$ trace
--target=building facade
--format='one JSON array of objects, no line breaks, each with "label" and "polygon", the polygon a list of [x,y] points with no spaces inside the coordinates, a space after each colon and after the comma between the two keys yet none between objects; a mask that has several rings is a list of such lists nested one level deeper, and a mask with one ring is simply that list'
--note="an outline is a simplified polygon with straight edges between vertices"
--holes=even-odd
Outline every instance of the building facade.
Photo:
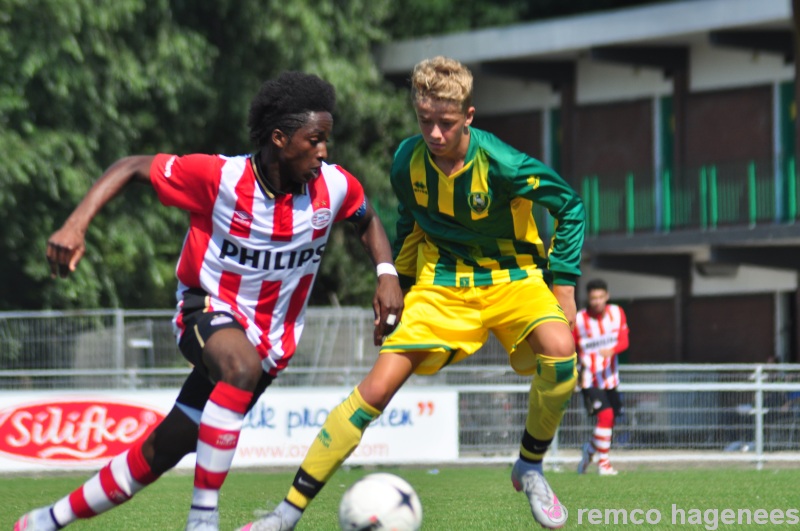
[{"label": "building facade", "polygon": [[[796,26],[791,0],[681,0],[674,2],[391,43],[377,51],[378,64],[386,76],[403,85],[415,63],[428,56],[447,55],[466,63],[475,74],[475,126],[490,130],[509,143],[554,166],[582,195],[588,212],[583,281],[600,275],[609,282],[612,298],[627,308],[631,329],[630,362],[760,362],[772,358],[785,362],[800,362],[800,297],[797,290],[800,265],[800,198],[795,156],[798,151]],[[546,214],[536,213],[546,227]],[[579,285],[579,304],[585,294]]]}]

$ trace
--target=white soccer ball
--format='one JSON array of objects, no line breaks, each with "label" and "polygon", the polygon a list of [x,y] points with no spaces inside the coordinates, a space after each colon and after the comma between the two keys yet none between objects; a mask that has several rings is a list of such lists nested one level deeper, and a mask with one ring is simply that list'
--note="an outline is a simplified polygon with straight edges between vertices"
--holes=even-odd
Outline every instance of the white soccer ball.
[{"label": "white soccer ball", "polygon": [[341,529],[345,531],[369,531],[376,530],[399,531],[419,531],[422,521],[422,507],[417,494],[410,484],[398,476],[387,473],[375,473],[366,476],[354,483],[344,494],[339,509],[339,520]]}]

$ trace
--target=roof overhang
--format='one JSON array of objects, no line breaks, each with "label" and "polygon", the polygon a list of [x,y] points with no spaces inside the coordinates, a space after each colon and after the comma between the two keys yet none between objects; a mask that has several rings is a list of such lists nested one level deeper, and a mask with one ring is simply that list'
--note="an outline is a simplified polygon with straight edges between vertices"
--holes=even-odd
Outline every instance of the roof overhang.
[{"label": "roof overhang", "polygon": [[[522,61],[574,61],[581,57],[591,57],[593,49],[608,47],[627,47],[682,46],[699,38],[708,39],[714,44],[770,50],[786,39],[785,35],[769,39],[765,32],[792,30],[792,0],[684,0],[668,3],[651,5],[459,33],[394,42],[380,47],[375,54],[379,69],[388,77],[407,75],[418,61],[436,55],[450,56],[468,65]],[[738,30],[744,32],[739,39],[729,33]],[[785,54],[785,49],[777,51]]]}]

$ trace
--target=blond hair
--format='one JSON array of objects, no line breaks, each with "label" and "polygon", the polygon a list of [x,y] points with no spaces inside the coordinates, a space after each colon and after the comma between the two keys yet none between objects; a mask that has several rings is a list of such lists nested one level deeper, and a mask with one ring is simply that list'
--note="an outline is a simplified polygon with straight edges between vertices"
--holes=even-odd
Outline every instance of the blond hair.
[{"label": "blond hair", "polygon": [[432,99],[457,103],[465,112],[472,104],[473,77],[471,71],[457,60],[442,56],[437,56],[420,62],[414,68],[411,79],[411,91],[412,101],[416,102],[426,99]]}]

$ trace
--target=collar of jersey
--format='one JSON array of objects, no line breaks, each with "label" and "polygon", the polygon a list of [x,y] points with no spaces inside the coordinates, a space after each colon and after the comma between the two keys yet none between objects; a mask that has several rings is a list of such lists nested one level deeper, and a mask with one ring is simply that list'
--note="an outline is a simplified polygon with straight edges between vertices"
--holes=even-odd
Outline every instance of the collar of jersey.
[{"label": "collar of jersey", "polygon": [[[431,151],[425,145],[425,148],[429,162],[439,175],[446,179],[455,179],[467,171],[472,166],[478,146],[473,133],[474,128],[470,128],[470,140],[466,154],[464,158],[464,166],[456,172],[450,175],[446,175],[438,166],[434,161]],[[420,134],[421,139],[424,145],[424,139]]]},{"label": "collar of jersey", "polygon": [[[252,171],[253,171],[257,181],[264,194],[270,199],[274,200],[276,196],[287,195],[292,195],[274,189],[274,188],[265,177],[266,174],[261,166],[261,159],[260,150],[250,157]],[[302,186],[301,194],[305,194],[307,191],[305,183]]]},{"label": "collar of jersey", "polygon": [[474,160],[469,160],[467,161],[465,156],[465,163],[463,167],[454,173],[450,175],[445,174],[442,170],[436,163],[433,158],[432,154],[429,149],[426,148],[427,155],[429,163],[442,178],[446,179],[453,180],[460,176],[469,170],[473,164]]}]

